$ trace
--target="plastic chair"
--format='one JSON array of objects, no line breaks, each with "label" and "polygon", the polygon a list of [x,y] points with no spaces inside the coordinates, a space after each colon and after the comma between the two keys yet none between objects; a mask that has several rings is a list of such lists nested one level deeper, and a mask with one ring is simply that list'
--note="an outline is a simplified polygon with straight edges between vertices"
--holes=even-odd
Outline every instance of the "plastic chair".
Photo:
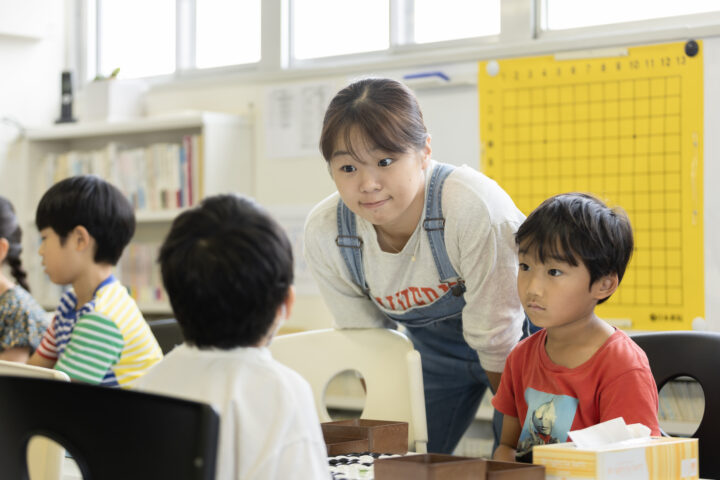
[{"label": "plastic chair", "polygon": [[[61,477],[63,461],[65,450],[55,442],[49,441],[43,437],[36,437],[31,440],[28,446],[28,452],[27,459],[31,480],[59,480]],[[63,381],[70,381],[68,375],[60,371],[14,362],[0,360],[0,375],[16,376],[40,378]]]},{"label": "plastic chair", "polygon": [[0,376],[0,462],[3,478],[26,479],[28,474],[25,457],[28,440],[34,435],[44,435],[63,445],[75,460],[84,480],[156,479],[160,478],[185,479],[214,479],[218,436],[219,416],[209,405],[170,397],[83,384],[22,377]]},{"label": "plastic chair", "polygon": [[168,319],[150,320],[147,322],[163,353],[166,354],[171,351],[174,347],[184,342],[184,338],[180,326],[174,318],[166,318]]},{"label": "plastic chair", "polygon": [[701,385],[705,399],[705,408],[699,427],[691,437],[698,438],[700,477],[707,478],[720,478],[720,458],[718,451],[720,444],[720,333],[714,332],[684,331],[667,331],[663,332],[634,334],[630,337],[645,351],[656,383],[659,390],[669,381],[680,376],[692,377]]},{"label": "plastic chair", "polygon": [[331,421],[324,398],[328,384],[338,373],[348,370],[358,370],[365,380],[366,393],[365,406],[360,418],[368,419],[402,421],[408,422],[408,444],[411,451],[425,453],[427,445],[427,427],[420,355],[406,336],[397,331],[378,328],[374,329],[353,329],[341,330],[329,329],[282,335],[275,338],[270,346],[273,357],[278,361],[295,370],[309,382],[312,388],[318,415],[321,422]]}]

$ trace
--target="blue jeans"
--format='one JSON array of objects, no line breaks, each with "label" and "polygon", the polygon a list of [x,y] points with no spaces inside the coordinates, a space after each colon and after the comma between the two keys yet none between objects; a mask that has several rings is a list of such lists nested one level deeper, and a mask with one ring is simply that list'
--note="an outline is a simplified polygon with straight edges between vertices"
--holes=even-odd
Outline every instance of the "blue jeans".
[{"label": "blue jeans", "polygon": [[[462,322],[460,318],[440,321],[424,327],[407,329],[408,335],[421,355],[425,396],[428,433],[428,452],[451,454],[474,419],[478,408],[486,389],[490,386],[486,373],[480,365],[477,353],[465,341],[462,334]],[[502,414],[494,410],[493,420],[494,450],[498,444],[502,428]],[[523,338],[538,330],[526,317],[523,327]]]}]

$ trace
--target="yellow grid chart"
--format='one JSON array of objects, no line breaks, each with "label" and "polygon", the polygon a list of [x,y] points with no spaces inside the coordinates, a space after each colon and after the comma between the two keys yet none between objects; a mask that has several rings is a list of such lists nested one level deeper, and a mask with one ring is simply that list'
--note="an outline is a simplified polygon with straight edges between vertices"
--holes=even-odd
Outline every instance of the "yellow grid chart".
[{"label": "yellow grid chart", "polygon": [[609,301],[598,307],[598,315],[619,327],[636,330],[690,329],[694,318],[704,318],[703,205],[702,177],[703,97],[702,43],[697,41],[699,52],[693,52],[685,42],[629,48],[621,56],[613,57],[561,60],[548,56],[479,62],[480,131],[483,171],[500,183],[526,215],[550,195],[571,191],[591,192],[613,206],[619,205],[627,211],[634,229],[636,248],[620,287]]}]

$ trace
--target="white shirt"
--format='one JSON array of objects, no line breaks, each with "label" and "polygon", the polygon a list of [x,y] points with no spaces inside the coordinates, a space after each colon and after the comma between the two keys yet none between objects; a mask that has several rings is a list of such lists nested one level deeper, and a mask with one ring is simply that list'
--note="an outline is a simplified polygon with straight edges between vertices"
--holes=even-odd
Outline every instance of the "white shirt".
[{"label": "white shirt", "polygon": [[200,349],[183,344],[177,347],[136,382],[136,389],[183,398],[210,404],[220,413],[220,426],[216,472],[216,480],[254,479],[258,480],[289,479],[330,479],[326,449],[309,384],[297,373],[274,360],[267,348],[243,347],[230,350]]},{"label": "white shirt", "polygon": [[[450,262],[467,287],[464,297],[466,304],[462,313],[464,338],[477,353],[483,369],[501,373],[508,354],[520,338],[524,314],[517,292],[518,259],[514,235],[525,217],[496,182],[471,167],[463,166],[455,169],[446,179],[442,191],[442,208],[445,221],[444,237]],[[381,250],[372,224],[356,215],[357,233],[363,240],[363,264],[371,295],[383,305],[380,309],[366,298],[353,280],[336,244],[338,192],[321,201],[311,212],[306,222],[304,244],[306,261],[334,318],[337,328],[389,327],[387,319],[382,313],[398,313],[433,302],[444,293],[432,255],[427,234],[423,228],[424,212],[418,226],[401,252],[389,253]],[[426,189],[435,164],[434,160],[426,174]]]}]

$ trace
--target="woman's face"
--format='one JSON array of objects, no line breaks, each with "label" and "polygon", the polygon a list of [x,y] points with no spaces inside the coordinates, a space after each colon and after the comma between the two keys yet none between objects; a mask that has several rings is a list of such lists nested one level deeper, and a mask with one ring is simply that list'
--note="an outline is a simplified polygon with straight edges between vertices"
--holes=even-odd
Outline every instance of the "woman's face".
[{"label": "woman's face", "polygon": [[355,158],[348,152],[343,137],[339,138],[329,162],[330,172],[343,201],[353,213],[390,233],[412,232],[421,218],[424,202],[425,173],[429,162],[431,151],[429,138],[421,150],[398,153],[387,152],[376,148],[365,141],[358,132],[353,131],[350,138],[356,154]]}]

